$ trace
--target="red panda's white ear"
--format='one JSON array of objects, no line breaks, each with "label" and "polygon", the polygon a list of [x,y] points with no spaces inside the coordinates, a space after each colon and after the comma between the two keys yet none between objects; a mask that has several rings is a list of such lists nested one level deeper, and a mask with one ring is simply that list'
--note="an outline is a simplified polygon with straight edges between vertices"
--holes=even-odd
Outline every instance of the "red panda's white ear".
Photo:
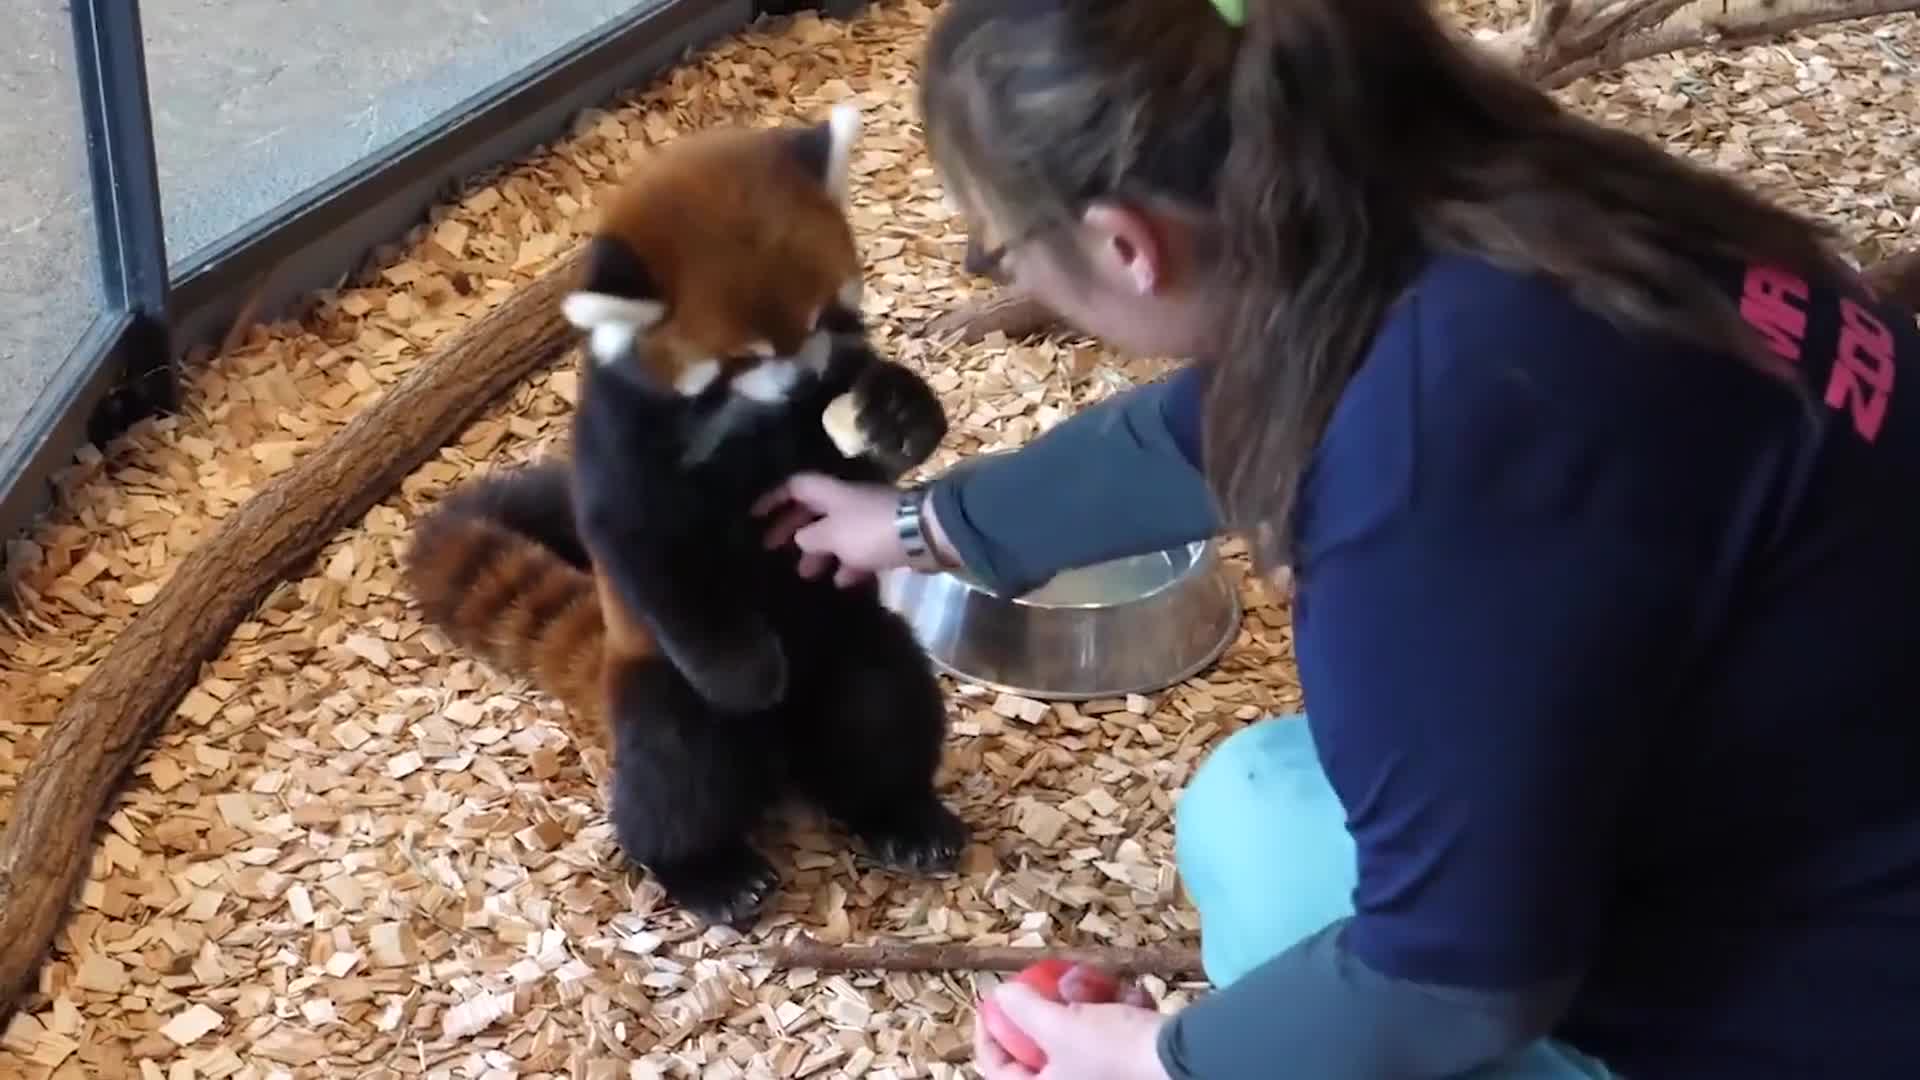
[{"label": "red panda's white ear", "polygon": [[829,119],[830,146],[826,170],[826,185],[837,201],[844,205],[848,200],[850,189],[850,172],[852,149],[862,130],[862,120],[858,107],[851,103],[841,103],[832,108]]},{"label": "red panda's white ear", "polygon": [[835,296],[841,305],[856,313],[860,311],[864,293],[864,281],[861,275],[857,273],[845,281]]},{"label": "red panda's white ear", "polygon": [[624,353],[638,334],[660,322],[666,315],[666,305],[660,301],[625,297],[590,291],[575,291],[562,301],[562,314],[573,327],[590,332],[589,350],[596,362],[612,363]]}]

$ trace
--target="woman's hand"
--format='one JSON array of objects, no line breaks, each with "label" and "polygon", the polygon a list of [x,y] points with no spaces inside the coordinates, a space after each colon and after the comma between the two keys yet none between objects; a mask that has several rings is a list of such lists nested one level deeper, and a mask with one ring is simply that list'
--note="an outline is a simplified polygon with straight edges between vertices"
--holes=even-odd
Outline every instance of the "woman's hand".
[{"label": "woman's hand", "polygon": [[1136,984],[1129,985],[1116,1001],[1103,1001],[1089,992],[1093,981],[1077,979],[1078,968],[1061,977],[1059,991],[1064,1004],[1051,1001],[1018,982],[1003,985],[994,992],[994,1000],[1008,1019],[1045,1052],[1048,1065],[1038,1073],[1016,1062],[989,1034],[976,1013],[973,1037],[976,1069],[988,1080],[1169,1080],[1158,1056],[1157,1039],[1165,1018],[1153,1008],[1150,997]]},{"label": "woman's hand", "polygon": [[835,582],[844,587],[872,578],[877,572],[906,565],[906,553],[893,524],[899,492],[891,486],[876,484],[853,484],[820,474],[800,473],[760,499],[753,507],[753,514],[763,517],[781,509],[764,542],[772,550],[792,540],[802,551],[798,569],[802,577],[815,578],[836,563]]}]

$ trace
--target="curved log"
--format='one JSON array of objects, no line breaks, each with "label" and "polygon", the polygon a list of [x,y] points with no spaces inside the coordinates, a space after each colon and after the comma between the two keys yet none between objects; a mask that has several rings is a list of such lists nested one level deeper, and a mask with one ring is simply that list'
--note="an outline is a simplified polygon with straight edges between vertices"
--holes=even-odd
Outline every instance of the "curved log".
[{"label": "curved log", "polygon": [[326,543],[365,514],[496,397],[567,350],[575,337],[559,314],[559,298],[578,270],[571,260],[480,317],[338,432],[241,506],[187,556],[151,602],[139,609],[104,658],[64,703],[19,783],[0,842],[0,1027],[4,1025],[43,959],[89,866],[97,825],[141,748],[168,719],[236,629],[279,582],[307,568]]}]

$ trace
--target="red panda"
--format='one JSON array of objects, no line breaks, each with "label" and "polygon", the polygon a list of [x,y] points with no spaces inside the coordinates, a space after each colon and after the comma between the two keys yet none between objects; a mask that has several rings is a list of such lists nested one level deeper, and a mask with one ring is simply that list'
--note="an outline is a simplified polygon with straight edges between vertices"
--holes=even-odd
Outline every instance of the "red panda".
[{"label": "red panda", "polygon": [[[783,795],[797,794],[824,811],[883,864],[922,872],[951,869],[969,832],[934,789],[946,728],[944,702],[930,664],[905,621],[884,606],[872,582],[849,588],[797,574],[797,548],[767,549],[751,504],[797,471],[819,471],[857,482],[889,483],[931,454],[948,429],[940,399],[914,371],[873,353],[858,312],[860,264],[844,209],[858,114],[843,106],[823,125],[691,134],[654,151],[623,184],[590,243],[584,274],[562,311],[586,336],[585,374],[568,463],[547,463],[477,479],[449,496],[417,525],[404,562],[410,589],[431,622],[494,665],[530,679],[571,706],[582,738],[600,741],[612,760],[610,816],[626,856],[649,870],[674,902],[706,921],[739,924],[759,913],[778,878],[750,836]],[[821,422],[828,403],[850,393],[868,451],[850,458],[836,449]]]}]

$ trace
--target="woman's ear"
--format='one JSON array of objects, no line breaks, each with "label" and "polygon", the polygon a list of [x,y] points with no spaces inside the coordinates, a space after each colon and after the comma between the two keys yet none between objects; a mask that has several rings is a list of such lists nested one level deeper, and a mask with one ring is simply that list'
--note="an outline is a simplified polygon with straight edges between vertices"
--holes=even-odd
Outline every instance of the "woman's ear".
[{"label": "woman's ear", "polygon": [[1110,284],[1142,296],[1165,292],[1173,283],[1175,272],[1162,224],[1137,208],[1110,202],[1092,204],[1083,214],[1082,221],[1099,275]]}]

